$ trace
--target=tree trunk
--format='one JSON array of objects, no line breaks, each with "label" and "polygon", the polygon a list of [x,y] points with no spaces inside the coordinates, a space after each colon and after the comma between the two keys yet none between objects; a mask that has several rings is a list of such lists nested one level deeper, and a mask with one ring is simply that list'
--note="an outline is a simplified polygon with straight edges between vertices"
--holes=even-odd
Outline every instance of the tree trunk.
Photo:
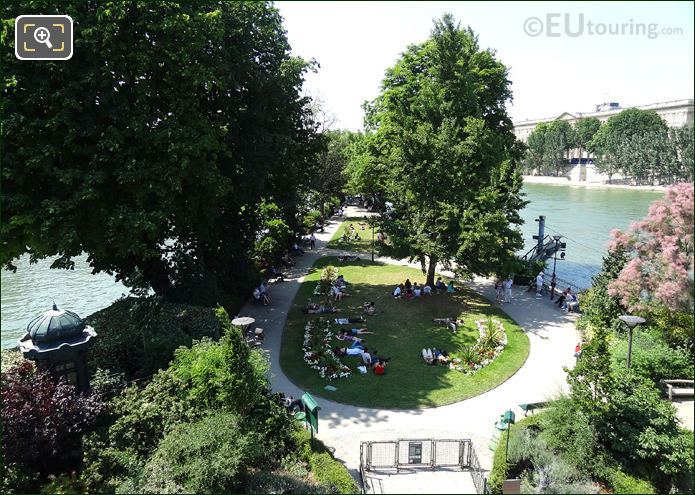
[{"label": "tree trunk", "polygon": [[141,266],[142,272],[144,277],[150,284],[155,293],[165,298],[170,295],[173,287],[170,280],[167,272],[161,260],[150,260],[142,262]]},{"label": "tree trunk", "polygon": [[434,288],[434,280],[436,269],[437,259],[429,256],[429,264],[427,272],[426,284],[433,288]]}]

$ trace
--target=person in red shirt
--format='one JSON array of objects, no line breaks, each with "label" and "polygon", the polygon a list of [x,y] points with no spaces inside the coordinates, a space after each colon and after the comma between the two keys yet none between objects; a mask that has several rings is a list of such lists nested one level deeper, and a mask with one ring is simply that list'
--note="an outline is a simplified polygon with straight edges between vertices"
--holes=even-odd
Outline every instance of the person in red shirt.
[{"label": "person in red shirt", "polygon": [[373,367],[374,373],[377,375],[383,375],[385,371],[386,363],[382,360],[380,359]]}]

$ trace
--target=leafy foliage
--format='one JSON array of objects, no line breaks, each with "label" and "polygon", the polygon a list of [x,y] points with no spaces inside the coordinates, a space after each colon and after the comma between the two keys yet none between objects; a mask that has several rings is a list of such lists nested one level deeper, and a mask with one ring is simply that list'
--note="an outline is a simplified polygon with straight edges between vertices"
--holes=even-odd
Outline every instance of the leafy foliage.
[{"label": "leafy foliage", "polygon": [[[648,331],[642,330],[634,332],[631,361],[631,369],[642,377],[650,379],[656,384],[662,379],[687,378],[691,379],[695,378],[695,373],[692,354],[682,348],[670,347],[657,330]],[[628,346],[627,339],[623,338],[614,340],[611,345],[611,357],[614,370],[619,370],[625,367]]]},{"label": "leafy foliage", "polygon": [[165,0],[146,2],[60,2],[10,0],[2,4],[3,40],[13,39],[14,18],[21,14],[68,14],[79,23],[74,42],[79,49],[80,63],[25,64],[15,58],[11,43],[2,43],[2,64],[9,75],[2,84],[4,148],[0,205],[4,213],[2,264],[13,269],[13,259],[27,252],[33,260],[58,255],[53,267],[72,268],[72,258],[86,251],[92,270],[112,274],[142,295],[151,290],[170,299],[210,305],[247,292],[255,277],[252,259],[253,247],[262,228],[256,208],[265,198],[277,204],[290,228],[295,229],[297,206],[323,143],[317,136],[307,98],[300,96],[304,75],[314,64],[292,56],[279,13],[269,2],[172,2]]},{"label": "leafy foliage", "polygon": [[577,141],[575,130],[566,120],[556,120],[549,123],[542,123],[536,126],[528,138],[528,146],[527,159],[531,167],[542,175],[554,175],[559,176],[565,165],[566,158],[570,149],[574,148]]},{"label": "leafy foliage", "polygon": [[454,261],[463,274],[487,273],[497,265],[504,264],[522,244],[521,235],[515,227],[522,223],[518,213],[525,203],[520,197],[521,181],[519,170],[520,147],[514,137],[512,124],[506,112],[505,103],[511,96],[506,67],[495,58],[493,51],[480,49],[476,37],[470,29],[461,29],[450,15],[436,21],[430,38],[423,43],[410,46],[393,67],[387,70],[380,95],[365,107],[368,131],[352,177],[368,178],[363,188],[353,180],[352,187],[388,199],[394,206],[383,226],[392,243],[388,254],[401,258],[418,259],[427,273],[427,284],[433,284],[435,263]]},{"label": "leafy foliage", "polygon": [[602,270],[592,278],[592,286],[582,294],[582,314],[576,325],[591,339],[594,329],[601,327],[617,331],[622,329],[618,317],[625,312],[618,298],[609,294],[608,289],[609,284],[615,280],[628,262],[628,256],[623,249],[609,250],[603,259]]},{"label": "leafy foliage", "polygon": [[682,183],[668,189],[664,200],[656,200],[650,207],[648,215],[644,220],[632,224],[627,232],[613,231],[613,241],[609,249],[621,249],[632,254],[632,258],[609,287],[609,294],[620,298],[622,304],[632,311],[645,310],[648,304],[659,304],[675,310],[692,313],[693,309],[693,277],[695,254],[694,226],[695,222],[693,190],[693,184]]},{"label": "leafy foliage", "polygon": [[206,337],[216,339],[221,335],[220,324],[211,308],[166,302],[157,297],[137,298],[131,297],[119,300],[110,306],[87,317],[86,322],[95,328],[99,335],[90,351],[90,366],[93,370],[101,369],[123,374],[126,379],[147,377],[166,367],[173,357],[175,349],[181,346],[190,346],[194,340]]},{"label": "leafy foliage", "polygon": [[175,426],[162,440],[141,471],[133,478],[125,481],[119,488],[117,493],[215,493],[237,491],[246,474],[247,466],[252,466],[256,463],[262,446],[252,436],[243,432],[241,419],[234,413],[217,413],[206,417],[197,422]]},{"label": "leafy foliage", "polygon": [[62,381],[56,382],[48,372],[34,369],[32,364],[25,362],[2,374],[2,426],[3,438],[2,449],[4,462],[9,464],[14,463],[29,470],[36,470],[44,474],[56,472],[76,465],[75,452],[81,452],[81,434],[88,429],[102,409],[102,404],[98,397],[81,395],[76,393],[75,387]]},{"label": "leafy foliage", "polygon": [[290,228],[287,223],[283,220],[280,208],[275,203],[262,203],[259,208],[262,227],[262,232],[255,247],[255,254],[258,265],[261,269],[278,261],[286,251],[292,238],[292,233]]}]

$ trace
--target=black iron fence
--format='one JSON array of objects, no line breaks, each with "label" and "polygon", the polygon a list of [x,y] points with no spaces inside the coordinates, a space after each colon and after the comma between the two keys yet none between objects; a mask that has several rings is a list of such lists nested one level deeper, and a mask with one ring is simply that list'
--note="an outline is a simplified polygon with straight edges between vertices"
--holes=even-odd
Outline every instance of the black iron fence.
[{"label": "black iron fence", "polygon": [[360,446],[360,474],[362,478],[363,492],[379,493],[384,491],[379,481],[378,487],[374,485],[374,479],[368,475],[369,471],[379,469],[399,469],[423,467],[433,469],[447,467],[453,467],[470,471],[478,494],[487,493],[487,486],[485,477],[472,443],[471,439],[399,439],[390,441],[374,441],[362,442]]}]

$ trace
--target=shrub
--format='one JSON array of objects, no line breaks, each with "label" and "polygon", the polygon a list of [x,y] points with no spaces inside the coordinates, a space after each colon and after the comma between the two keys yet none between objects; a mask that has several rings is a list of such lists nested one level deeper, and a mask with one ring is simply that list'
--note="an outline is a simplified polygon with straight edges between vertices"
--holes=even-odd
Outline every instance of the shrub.
[{"label": "shrub", "polygon": [[311,210],[304,216],[302,221],[302,225],[307,233],[312,231],[317,223],[321,221],[322,217],[321,212],[317,210]]},{"label": "shrub", "polygon": [[606,479],[610,461],[598,439],[596,432],[588,414],[569,399],[565,397],[561,397],[552,402],[550,407],[541,415],[539,422],[542,428],[541,437],[551,448],[562,453],[565,460],[574,467],[591,476],[595,479]]},{"label": "shrub", "polygon": [[147,377],[167,367],[173,356],[175,349],[181,346],[190,346],[193,341],[207,337],[215,340],[220,337],[220,325],[212,308],[165,302],[155,296],[143,298],[131,297],[119,300],[110,306],[87,317],[86,322],[95,328],[99,335],[90,351],[90,367],[95,370],[99,368],[116,372],[122,372],[126,379]]},{"label": "shrub", "polygon": [[75,465],[79,458],[73,455],[80,450],[82,435],[92,423],[102,409],[102,403],[96,395],[87,396],[77,393],[75,387],[62,381],[56,382],[47,371],[36,370],[28,361],[2,373],[2,428],[3,436],[2,449],[4,462],[17,464],[31,470],[37,470],[43,474],[53,473]]},{"label": "shrub", "polygon": [[632,476],[619,469],[615,469],[610,472],[609,485],[615,494],[652,494],[656,493],[655,489],[649,481]]},{"label": "shrub", "polygon": [[274,471],[272,472],[263,472],[253,475],[248,482],[246,492],[251,493],[278,494],[295,494],[299,493],[306,494],[326,494],[332,492],[321,485],[311,482],[283,471]]},{"label": "shrub", "polygon": [[[497,446],[493,456],[493,466],[490,472],[488,483],[491,493],[501,493],[503,482],[512,471],[516,474],[520,474],[523,469],[519,470],[518,466],[505,463],[506,439],[507,432],[501,432],[500,441]],[[538,429],[539,418],[545,413],[539,413],[539,414],[525,418],[512,425],[509,431],[510,439],[510,450],[514,449],[514,443],[525,441],[521,438],[526,429]]]},{"label": "shrub", "polygon": [[360,492],[358,485],[349,473],[343,464],[334,459],[326,447],[318,440],[314,438],[314,447],[313,451],[310,442],[310,433],[306,430],[303,429],[294,431],[293,436],[295,444],[295,455],[302,461],[307,463],[311,471],[312,476],[328,489],[332,492],[352,494]]},{"label": "shrub", "polygon": [[34,362],[26,360],[18,350],[12,349],[3,349],[1,352],[1,371],[6,372],[18,365],[25,362],[32,363]]},{"label": "shrub", "polygon": [[[655,331],[638,331],[634,332],[632,350],[631,369],[636,373],[657,383],[661,379],[694,378],[693,357],[684,349],[673,348]],[[626,338],[613,340],[611,347],[612,367],[617,370],[624,368],[627,357],[628,343]]]},{"label": "shrub", "polygon": [[35,475],[15,463],[11,463],[4,459],[0,466],[0,493],[9,494],[13,494],[32,493],[36,491],[37,480]]},{"label": "shrub", "polygon": [[693,473],[692,433],[687,436],[681,434],[675,409],[671,403],[661,400],[659,392],[650,381],[629,370],[620,370],[616,375],[615,385],[606,411],[599,420],[597,431],[601,440],[610,450],[617,460],[638,472],[648,473],[659,489],[664,488],[684,473]]},{"label": "shrub", "polygon": [[142,473],[118,489],[122,492],[167,493],[216,493],[236,491],[245,478],[247,468],[254,465],[262,445],[246,434],[242,433],[242,420],[234,413],[218,413],[206,417],[197,422],[177,426],[165,436],[152,456],[147,462]]}]

